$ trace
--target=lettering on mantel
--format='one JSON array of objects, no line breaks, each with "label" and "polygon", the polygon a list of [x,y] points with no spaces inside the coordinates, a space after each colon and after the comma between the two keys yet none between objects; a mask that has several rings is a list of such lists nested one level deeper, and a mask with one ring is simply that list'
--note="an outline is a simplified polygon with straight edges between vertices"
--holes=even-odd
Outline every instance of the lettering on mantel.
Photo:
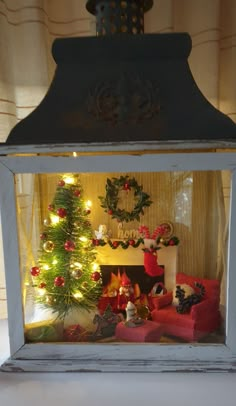
[{"label": "lettering on mantel", "polygon": [[136,239],[140,238],[140,234],[137,229],[126,230],[122,229],[118,229],[118,239]]}]

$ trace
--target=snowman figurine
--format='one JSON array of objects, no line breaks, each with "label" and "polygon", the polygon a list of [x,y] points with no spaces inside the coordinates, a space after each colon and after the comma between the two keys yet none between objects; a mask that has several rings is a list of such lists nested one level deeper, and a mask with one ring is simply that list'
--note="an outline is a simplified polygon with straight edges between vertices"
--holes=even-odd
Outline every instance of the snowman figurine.
[{"label": "snowman figurine", "polygon": [[138,316],[136,306],[130,301],[128,301],[126,308],[126,317],[125,326],[128,327],[137,327],[143,324],[143,320]]},{"label": "snowman figurine", "polygon": [[131,320],[135,317],[136,317],[137,313],[137,310],[135,305],[130,301],[128,301],[126,308],[126,322],[130,321]]}]

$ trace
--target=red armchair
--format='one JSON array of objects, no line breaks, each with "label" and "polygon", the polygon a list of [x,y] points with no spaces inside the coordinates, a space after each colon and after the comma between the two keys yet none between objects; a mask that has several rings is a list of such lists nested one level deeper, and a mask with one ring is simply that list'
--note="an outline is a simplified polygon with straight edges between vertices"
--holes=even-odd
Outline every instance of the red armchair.
[{"label": "red armchair", "polygon": [[173,295],[171,291],[162,296],[152,298],[154,310],[152,312],[152,320],[156,322],[161,323],[165,334],[179,337],[187,341],[197,341],[204,336],[220,327],[221,317],[219,309],[220,297],[220,282],[217,280],[210,280],[189,276],[183,273],[176,274],[176,285],[187,284],[194,288],[194,283],[197,282],[202,283],[205,288],[205,294],[201,302],[191,307],[190,312],[182,314],[177,313],[176,307],[172,305]]}]

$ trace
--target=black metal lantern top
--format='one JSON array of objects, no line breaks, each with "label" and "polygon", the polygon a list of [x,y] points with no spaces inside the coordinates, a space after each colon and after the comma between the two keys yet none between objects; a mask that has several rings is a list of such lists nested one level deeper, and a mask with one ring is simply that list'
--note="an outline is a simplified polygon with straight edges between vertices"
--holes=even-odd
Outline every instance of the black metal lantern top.
[{"label": "black metal lantern top", "polygon": [[150,9],[153,4],[153,0],[129,0],[125,1],[121,0],[88,0],[86,6],[87,10],[92,14],[96,15],[96,19],[97,35],[101,36],[120,33],[133,34],[139,34],[144,33],[144,13]]},{"label": "black metal lantern top", "polygon": [[141,33],[143,29],[143,14],[153,6],[153,0],[87,0],[87,11],[97,15],[98,37],[89,37],[56,39],[53,44],[52,53],[57,65],[53,81],[45,97],[37,108],[13,128],[8,137],[7,144],[50,144],[122,142],[168,142],[231,141],[236,142],[236,125],[231,119],[211,105],[198,88],[191,73],[187,59],[191,51],[191,37],[185,33],[173,33],[141,35],[104,35],[118,33]]}]

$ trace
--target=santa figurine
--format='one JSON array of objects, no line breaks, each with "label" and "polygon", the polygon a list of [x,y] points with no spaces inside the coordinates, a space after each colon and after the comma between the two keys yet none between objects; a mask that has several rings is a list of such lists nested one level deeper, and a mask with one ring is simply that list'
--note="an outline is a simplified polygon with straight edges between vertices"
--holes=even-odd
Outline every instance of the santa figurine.
[{"label": "santa figurine", "polygon": [[135,299],[134,294],[134,290],[131,283],[130,279],[128,277],[125,272],[124,272],[121,277],[121,285],[119,289],[117,306],[119,310],[126,310],[126,307],[129,301],[133,303],[134,303]]}]

